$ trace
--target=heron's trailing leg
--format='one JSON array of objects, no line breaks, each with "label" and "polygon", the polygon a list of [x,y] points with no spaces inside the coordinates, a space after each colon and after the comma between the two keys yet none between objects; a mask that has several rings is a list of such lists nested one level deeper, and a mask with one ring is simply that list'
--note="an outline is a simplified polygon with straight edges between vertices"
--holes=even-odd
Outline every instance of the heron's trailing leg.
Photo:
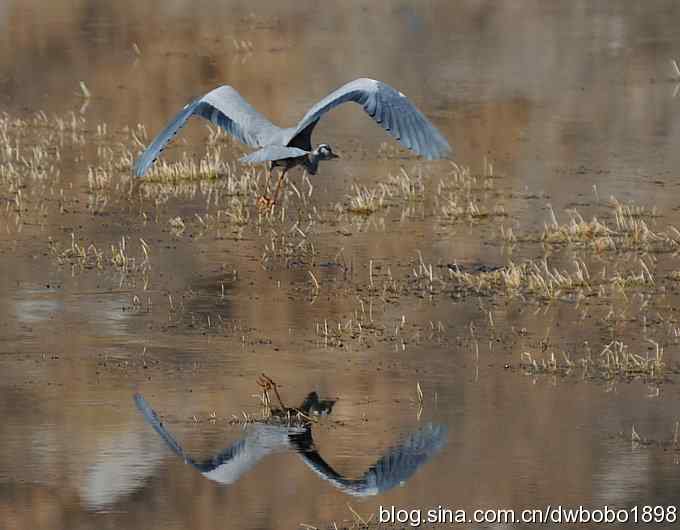
[{"label": "heron's trailing leg", "polygon": [[287,172],[288,168],[284,168],[281,172],[279,178],[272,202],[272,204],[276,204],[281,188],[285,181],[285,176]]},{"label": "heron's trailing leg", "polygon": [[[269,209],[271,210],[276,203],[281,190],[285,180],[285,176],[287,172],[288,168],[283,168],[280,173],[276,188],[274,194],[273,198],[270,198],[265,195],[261,196],[258,200],[258,207],[262,209]],[[271,176],[273,172],[273,166],[271,166],[269,170],[268,183],[271,179]]]},{"label": "heron's trailing leg", "polygon": [[268,192],[269,188],[269,184],[274,169],[273,164],[269,163],[267,169],[267,178],[266,182],[265,193],[258,198],[257,203],[258,208],[262,210],[272,208],[273,202],[266,193]]}]

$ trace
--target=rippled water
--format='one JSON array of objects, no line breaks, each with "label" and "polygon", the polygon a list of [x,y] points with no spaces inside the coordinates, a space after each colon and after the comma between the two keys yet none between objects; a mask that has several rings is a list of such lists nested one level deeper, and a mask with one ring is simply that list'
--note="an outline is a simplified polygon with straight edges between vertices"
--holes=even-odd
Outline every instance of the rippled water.
[{"label": "rippled water", "polygon": [[[678,167],[677,84],[671,62],[680,49],[676,2],[425,2],[367,3],[169,2],[11,1],[0,4],[0,109],[13,117],[73,115],[84,120],[83,142],[63,147],[59,175],[49,182],[28,182],[20,192],[31,211],[15,208],[17,191],[4,183],[0,193],[0,327],[1,333],[0,528],[282,528],[348,526],[382,507],[539,508],[549,505],[630,507],[674,504],[680,473],[677,445],[672,444],[677,415],[677,293],[672,274],[679,266],[674,252],[611,252],[583,256],[568,246],[545,246],[538,240],[506,245],[499,227],[521,233],[540,232],[553,214],[565,223],[574,207],[586,218],[610,213],[609,197],[646,206],[655,231],[680,222],[675,194]],[[290,125],[313,103],[344,82],[360,76],[379,78],[406,92],[454,145],[456,163],[493,175],[480,201],[503,206],[504,216],[455,223],[440,216],[436,182],[451,172],[447,162],[427,163],[389,153],[389,138],[356,108],[339,110],[324,118],[314,135],[343,153],[342,161],[323,166],[306,209],[317,207],[327,219],[309,227],[316,255],[263,260],[276,237],[296,238],[294,212],[281,226],[257,225],[255,213],[245,225],[216,231],[202,229],[194,216],[214,212],[200,193],[154,206],[136,205],[114,191],[96,215],[87,206],[96,195],[88,186],[88,168],[97,164],[99,149],[121,144],[114,132],[143,123],[151,136],[188,100],[220,84],[231,84],[274,122]],[[406,291],[397,297],[374,292],[370,282],[395,274],[408,286],[419,269],[419,252],[439,276],[458,263],[474,272],[545,256],[556,266],[571,270],[574,259],[586,259],[594,275],[646,263],[655,271],[656,283],[608,298],[563,296],[552,302],[487,293]],[[573,375],[525,374],[522,353],[564,352],[576,359],[586,347],[597,353],[614,339],[647,356],[661,343],[669,375],[663,384],[634,376],[607,381]],[[287,406],[297,405],[311,390],[337,401],[331,415],[312,425],[313,445],[295,446],[286,430],[258,439],[262,425],[236,426],[232,420],[259,411],[257,376],[264,371],[276,380]],[[137,256],[140,237],[150,244],[152,266],[146,289],[109,270],[77,270],[53,257],[49,240],[68,249],[72,232],[106,252],[124,236]],[[332,219],[354,183],[372,187],[403,169],[428,178],[427,198],[368,216]],[[344,478],[359,479],[391,459],[411,459],[392,488],[363,488],[363,496],[351,495],[325,466]],[[184,461],[206,462],[241,440],[255,440],[255,456],[218,476],[217,465],[199,470]],[[179,458],[135,405],[134,393],[143,395],[182,450]],[[196,121],[168,155],[201,154],[206,129]],[[40,131],[35,127],[17,146],[27,154]],[[363,333],[341,331],[358,318],[369,325]],[[180,215],[188,226],[182,233],[168,221]],[[78,82],[83,81],[92,96],[84,100]],[[311,286],[309,270],[322,285],[318,292]],[[297,227],[308,230],[304,211]],[[417,384],[425,396],[420,411]],[[646,443],[630,443],[634,432]]]}]

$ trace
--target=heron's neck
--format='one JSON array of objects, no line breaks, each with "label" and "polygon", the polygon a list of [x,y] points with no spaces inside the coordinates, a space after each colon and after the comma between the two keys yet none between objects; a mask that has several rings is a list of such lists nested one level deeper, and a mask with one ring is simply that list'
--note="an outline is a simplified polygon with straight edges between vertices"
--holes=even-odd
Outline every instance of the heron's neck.
[{"label": "heron's neck", "polygon": [[319,154],[312,152],[307,155],[305,162],[305,166],[310,175],[316,175],[317,171],[320,159]]}]

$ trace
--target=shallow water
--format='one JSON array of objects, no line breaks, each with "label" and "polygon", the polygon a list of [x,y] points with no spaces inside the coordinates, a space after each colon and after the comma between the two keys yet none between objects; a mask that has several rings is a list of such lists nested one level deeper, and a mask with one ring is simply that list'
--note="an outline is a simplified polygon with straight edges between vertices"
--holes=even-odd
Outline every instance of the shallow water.
[{"label": "shallow water", "polygon": [[[675,2],[526,2],[521,5],[478,2],[373,3],[227,2],[56,2],[10,1],[0,5],[0,110],[29,121],[36,112],[84,119],[77,135],[46,136],[51,126],[32,125],[8,144],[26,153],[43,141],[60,171],[42,179],[25,176],[18,191],[7,178],[0,178],[0,334],[0,406],[5,426],[0,431],[0,528],[281,528],[349,526],[384,507],[465,509],[673,505],[680,478],[678,445],[673,443],[678,395],[677,250],[640,248],[594,251],[588,245],[548,244],[532,237],[509,244],[499,229],[540,235],[553,212],[565,224],[571,208],[614,224],[610,198],[647,207],[640,215],[657,233],[680,224],[675,195],[678,162],[677,86],[670,60],[680,47]],[[227,82],[276,123],[293,124],[311,104],[345,81],[361,76],[380,78],[406,92],[454,145],[456,162],[486,176],[471,188],[437,186],[452,179],[448,162],[426,163],[389,149],[393,142],[356,108],[337,110],[318,125],[314,140],[331,143],[344,158],[322,166],[310,198],[302,199],[289,190],[285,220],[259,220],[250,196],[246,223],[206,225],[195,217],[230,209],[225,193],[210,205],[205,193],[175,189],[141,203],[113,185],[95,191],[88,183],[88,170],[127,140],[122,128],[142,123],[152,137],[188,99]],[[428,425],[441,426],[446,440],[400,485],[373,496],[353,497],[309,469],[294,449],[281,442],[229,485],[218,484],[173,454],[135,406],[133,395],[141,392],[188,455],[198,460],[211,458],[259,427],[234,425],[232,418],[259,412],[257,377],[263,371],[277,381],[287,406],[298,405],[310,390],[338,400],[331,414],[312,427],[316,451],[338,474],[357,479],[385,454]],[[651,269],[654,279],[585,293],[567,289],[553,298],[463,287],[449,280],[456,263],[473,274],[544,256],[558,269],[573,271],[575,259],[588,265],[593,279]],[[647,358],[661,345],[666,370],[661,378],[583,376],[580,370],[535,372],[523,365],[526,358],[597,355],[615,339]],[[401,170],[423,175],[426,191],[414,201],[393,194],[388,206],[366,217],[346,212],[352,183],[374,188]],[[141,237],[150,246],[150,268],[125,274],[111,266],[82,268],[73,257],[61,259],[73,232],[85,248],[92,243],[105,254],[125,236],[129,255],[142,262]],[[203,123],[189,125],[165,159],[202,155],[207,134]],[[501,204],[505,215],[453,218],[442,213],[448,197],[491,210]],[[418,254],[442,282],[427,288]],[[243,150],[225,142],[223,156],[234,159]],[[82,79],[92,96],[84,100],[78,84]],[[425,394],[421,411],[417,403],[417,384]],[[296,173],[291,180],[304,192],[306,185]],[[185,230],[169,221],[181,216]]]}]

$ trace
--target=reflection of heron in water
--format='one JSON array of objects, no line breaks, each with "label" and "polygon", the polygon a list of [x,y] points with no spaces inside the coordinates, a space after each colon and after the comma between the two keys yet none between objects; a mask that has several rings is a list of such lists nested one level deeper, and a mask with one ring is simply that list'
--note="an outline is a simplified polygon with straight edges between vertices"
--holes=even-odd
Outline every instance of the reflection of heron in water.
[{"label": "reflection of heron in water", "polygon": [[[429,424],[408,436],[401,444],[390,449],[358,479],[348,479],[334,470],[315,449],[311,431],[311,422],[307,421],[296,426],[278,424],[256,423],[248,426],[245,437],[213,457],[199,462],[187,454],[176,440],[165,428],[156,413],[139,393],[133,396],[138,408],[148,422],[175,453],[201,472],[206,478],[224,484],[232,484],[261,459],[270,454],[291,449],[297,452],[306,464],[317,474],[345,493],[356,496],[369,496],[384,492],[406,481],[446,443],[446,427]],[[333,402],[321,402],[313,391],[307,397],[299,409],[303,414],[314,413],[314,407],[323,409],[323,403],[330,404],[325,410],[329,414]]]}]

